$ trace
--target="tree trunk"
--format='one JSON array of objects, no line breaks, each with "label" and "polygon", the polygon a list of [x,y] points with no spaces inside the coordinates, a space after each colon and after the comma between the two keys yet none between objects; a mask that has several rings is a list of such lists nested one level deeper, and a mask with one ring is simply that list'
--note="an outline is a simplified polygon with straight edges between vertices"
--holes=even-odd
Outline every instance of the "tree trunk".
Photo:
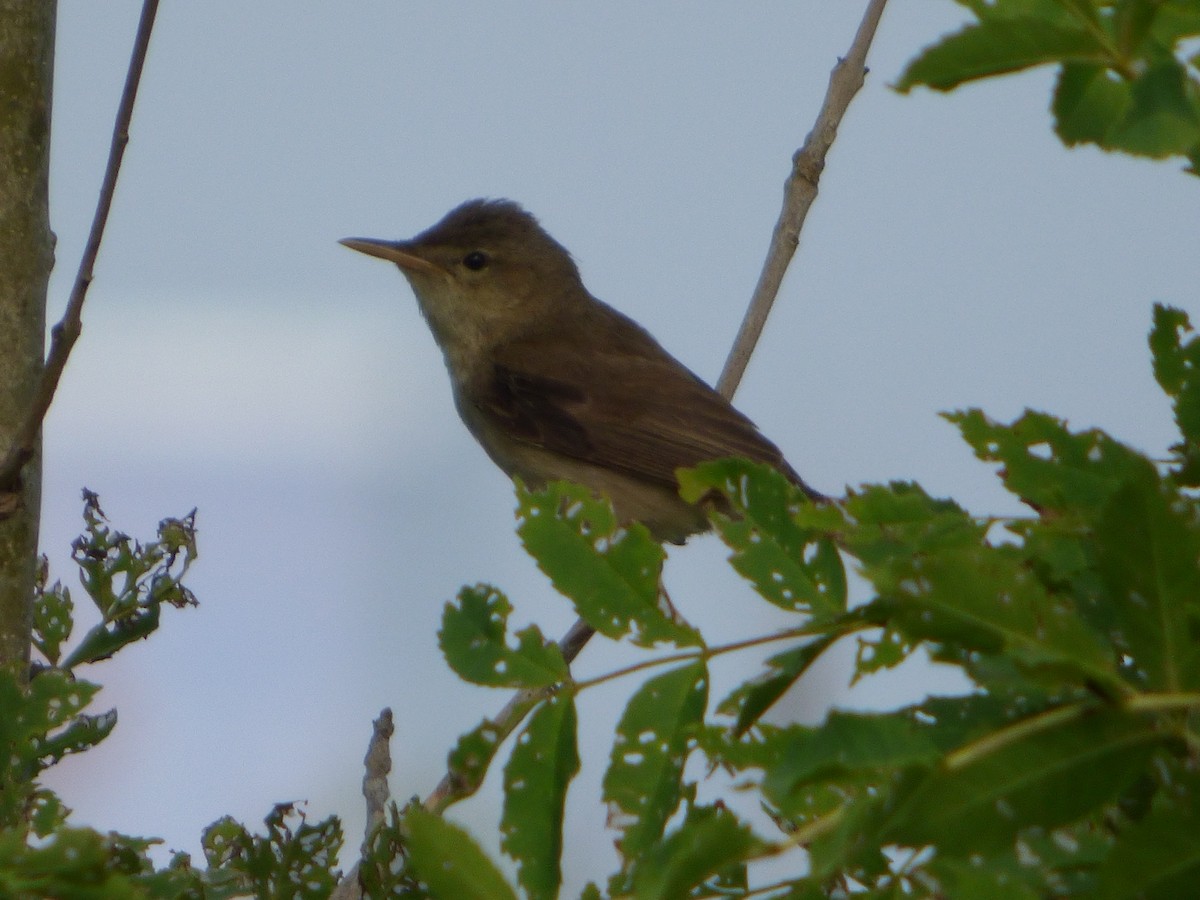
[{"label": "tree trunk", "polygon": [[[0,456],[7,448],[26,414],[43,363],[46,291],[53,260],[53,235],[49,228],[48,181],[56,0],[0,0]],[[33,588],[36,575],[41,480],[40,453],[23,468],[17,512],[0,520],[0,666],[17,665],[22,670],[29,657]]]}]

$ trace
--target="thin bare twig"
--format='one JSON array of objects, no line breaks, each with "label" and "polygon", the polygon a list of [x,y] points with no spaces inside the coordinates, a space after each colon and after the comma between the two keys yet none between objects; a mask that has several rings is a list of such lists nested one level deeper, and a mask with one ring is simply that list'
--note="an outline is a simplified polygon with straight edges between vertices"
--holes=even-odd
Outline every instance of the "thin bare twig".
[{"label": "thin bare twig", "polygon": [[361,860],[367,856],[373,831],[385,818],[387,805],[390,795],[387,779],[392,767],[389,742],[394,732],[393,715],[390,708],[384,708],[379,717],[373,723],[373,731],[364,761],[363,795],[366,801],[367,817],[360,859],[342,878],[330,896],[330,900],[361,900],[363,892],[360,880]]},{"label": "thin bare twig", "polygon": [[850,102],[864,83],[866,72],[866,57],[887,0],[870,0],[849,51],[833,68],[823,104],[813,128],[793,158],[792,170],[785,183],[783,206],[771,238],[769,250],[745,317],[717,384],[717,391],[730,400],[739,384],[768,317],[787,269],[798,245],[799,236],[809,209],[817,195],[819,178],[824,168],[826,156]]},{"label": "thin bare twig", "polygon": [[[553,693],[553,688],[535,688],[518,691],[490,722],[494,729],[496,743],[502,741],[515,730],[528,712],[538,702]],[[440,813],[450,804],[470,792],[454,778],[453,773],[447,773],[424,801],[424,807],[430,811]],[[595,631],[580,618],[572,626],[559,642],[559,649],[568,664],[573,661]]]},{"label": "thin bare twig", "polygon": [[129,139],[129,127],[159,0],[144,0],[126,79],[114,125],[108,160],[92,225],[63,319],[52,328],[51,346],[27,416],[0,463],[0,493],[15,491],[20,482],[21,469],[32,457],[43,421],[52,401],[71,350],[82,329],[82,309],[87,290],[93,278],[93,271],[112,201],[124,151]]},{"label": "thin bare twig", "polygon": [[[819,115],[803,146],[794,156],[792,171],[785,185],[784,204],[772,238],[766,261],[747,313],[716,388],[727,400],[732,398],[762,329],[783,277],[794,253],[805,217],[817,193],[817,183],[827,154],[850,102],[864,82],[866,55],[887,0],[871,0],[848,53],[835,65]],[[531,708],[548,693],[547,689],[531,689],[517,693],[491,721],[500,741],[511,734]],[[558,643],[568,664],[573,661],[595,632],[580,618]],[[439,812],[458,798],[458,787],[449,772],[424,801],[426,809]]]}]

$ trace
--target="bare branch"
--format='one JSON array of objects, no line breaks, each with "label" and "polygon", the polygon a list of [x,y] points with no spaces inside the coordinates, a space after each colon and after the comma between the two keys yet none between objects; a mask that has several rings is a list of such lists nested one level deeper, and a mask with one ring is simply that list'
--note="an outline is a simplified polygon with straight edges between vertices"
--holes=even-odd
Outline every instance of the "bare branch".
[{"label": "bare branch", "polygon": [[373,723],[373,732],[364,761],[363,795],[366,800],[367,818],[360,860],[340,881],[330,896],[330,900],[361,900],[363,892],[360,882],[361,859],[367,857],[372,832],[385,818],[387,804],[390,797],[387,779],[392,767],[389,741],[394,732],[393,715],[390,708],[384,708],[379,717]]},{"label": "bare branch", "polygon": [[[826,155],[836,136],[837,128],[850,102],[864,81],[866,55],[887,0],[871,0],[849,52],[833,69],[824,102],[815,124],[802,147],[794,156],[792,172],[785,186],[784,207],[774,233],[761,277],[717,388],[727,399],[732,397],[759,336],[786,269],[794,253],[805,216],[817,193],[817,183]],[[491,720],[500,741],[512,733],[532,707],[552,689],[522,690]],[[559,642],[559,647],[568,663],[572,661],[595,632],[580,618]],[[448,773],[424,802],[426,809],[439,812],[460,797],[459,788]]]},{"label": "bare branch", "polygon": [[867,53],[887,0],[870,0],[849,52],[833,68],[825,97],[816,121],[800,150],[794,155],[792,170],[785,183],[783,207],[771,238],[770,245],[760,276],[738,334],[717,384],[717,391],[730,400],[736,391],[773,305],[783,278],[798,245],[799,236],[808,212],[818,192],[818,182],[825,165],[825,159],[850,102],[865,81]]},{"label": "bare branch", "polygon": [[389,742],[394,730],[392,709],[384,708],[381,712],[380,717],[373,722],[373,734],[364,760],[365,768],[363,783],[363,794],[366,801],[367,816],[362,853],[366,855],[372,831],[385,819],[386,808],[390,795],[387,778],[392,768]]},{"label": "bare branch", "polygon": [[51,346],[27,416],[0,464],[0,494],[13,491],[19,486],[21,469],[33,456],[40,430],[72,348],[82,329],[82,309],[87,290],[93,278],[93,270],[111,205],[123,154],[129,139],[129,126],[159,0],[144,0],[126,79],[114,126],[108,161],[93,222],[63,319],[53,327]]},{"label": "bare branch", "polygon": [[[495,730],[497,744],[513,732],[533,706],[553,693],[554,688],[539,688],[518,691],[490,722]],[[447,773],[423,803],[427,810],[439,813],[452,803],[471,792],[458,783],[452,773]],[[573,661],[594,633],[593,629],[579,618],[559,642],[559,649],[568,664]]]}]

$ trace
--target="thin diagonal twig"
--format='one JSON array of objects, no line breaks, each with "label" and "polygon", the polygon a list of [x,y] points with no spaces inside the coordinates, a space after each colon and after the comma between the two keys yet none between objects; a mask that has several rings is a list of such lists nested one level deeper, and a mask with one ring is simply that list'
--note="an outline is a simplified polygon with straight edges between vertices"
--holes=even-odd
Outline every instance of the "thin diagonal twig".
[{"label": "thin diagonal twig", "polygon": [[88,287],[93,279],[93,270],[112,202],[123,154],[129,139],[129,127],[159,0],[144,0],[125,83],[114,125],[108,160],[92,225],[63,318],[52,329],[51,346],[27,415],[0,463],[0,493],[14,491],[20,482],[21,469],[32,457],[44,418],[50,406],[72,348],[82,329],[82,309]]},{"label": "thin diagonal twig", "polygon": [[718,392],[730,400],[739,384],[777,296],[781,284],[799,242],[799,236],[808,212],[817,195],[819,178],[824,168],[826,155],[836,137],[838,127],[851,101],[865,82],[867,54],[887,0],[870,0],[849,51],[834,67],[819,115],[803,145],[794,156],[792,169],[785,183],[782,209],[771,238],[770,245],[760,276],[741,326],[716,387]]},{"label": "thin diagonal twig", "polygon": [[[758,284],[716,389],[729,400],[733,396],[777,294],[780,284],[797,246],[800,230],[817,192],[817,183],[824,166],[825,157],[836,136],[837,129],[852,99],[864,83],[866,71],[865,60],[887,0],[870,0],[849,51],[833,68],[824,101],[815,123],[804,144],[794,157],[792,170],[785,184],[784,202]],[[546,689],[530,689],[518,692],[492,720],[498,742],[511,734],[535,703],[547,693]],[[567,663],[571,663],[595,632],[580,618],[558,643]],[[456,799],[456,783],[449,772],[424,801],[425,808],[439,812]]]}]

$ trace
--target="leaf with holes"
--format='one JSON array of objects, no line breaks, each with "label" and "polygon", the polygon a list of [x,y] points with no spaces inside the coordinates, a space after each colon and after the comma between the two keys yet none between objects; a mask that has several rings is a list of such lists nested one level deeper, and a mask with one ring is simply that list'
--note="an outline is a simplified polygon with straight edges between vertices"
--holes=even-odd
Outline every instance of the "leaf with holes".
[{"label": "leaf with holes", "polygon": [[[716,491],[724,498],[729,514],[718,512],[712,514],[720,535],[733,552],[731,559],[734,568],[752,583],[759,594],[772,603],[788,611],[809,613],[816,620],[827,620],[845,612],[847,591],[845,570],[833,541],[824,537],[820,528],[798,522],[797,513],[809,511],[810,503],[799,490],[774,468],[738,459],[724,459],[680,471],[681,496],[690,502],[699,502]],[[807,518],[833,528],[842,520],[837,509],[822,509]]]},{"label": "leaf with holes", "polygon": [[560,592],[572,600],[579,615],[598,632],[617,640],[627,635],[640,646],[652,646],[661,642],[698,647],[703,642],[695,629],[673,619],[660,604],[660,574],[665,553],[644,527],[636,523],[627,527],[618,524],[609,502],[595,498],[586,488],[561,482],[552,484],[543,492],[530,492],[517,482],[519,532],[525,547]]},{"label": "leaf with holes", "polygon": [[549,900],[557,896],[561,880],[560,864],[564,805],[568,784],[580,768],[576,744],[576,717],[573,695],[561,692],[539,706],[519,736],[504,771],[505,800],[501,824],[501,848],[518,863],[518,879],[532,900]]},{"label": "leaf with holes", "polygon": [[485,585],[462,588],[454,603],[446,603],[439,638],[441,649],[451,667],[464,679],[483,685],[518,688],[549,686],[563,681],[568,675],[567,666],[556,644],[545,641],[536,625],[515,633],[515,646],[510,646],[506,623],[513,608],[502,592]]},{"label": "leaf with holes", "polygon": [[706,709],[708,684],[707,667],[701,662],[694,662],[650,679],[631,697],[618,726],[609,767],[604,777],[603,794],[611,808],[610,820],[624,833],[619,843],[625,857],[634,857],[660,838],[667,820],[675,810],[681,797],[683,766]]}]

